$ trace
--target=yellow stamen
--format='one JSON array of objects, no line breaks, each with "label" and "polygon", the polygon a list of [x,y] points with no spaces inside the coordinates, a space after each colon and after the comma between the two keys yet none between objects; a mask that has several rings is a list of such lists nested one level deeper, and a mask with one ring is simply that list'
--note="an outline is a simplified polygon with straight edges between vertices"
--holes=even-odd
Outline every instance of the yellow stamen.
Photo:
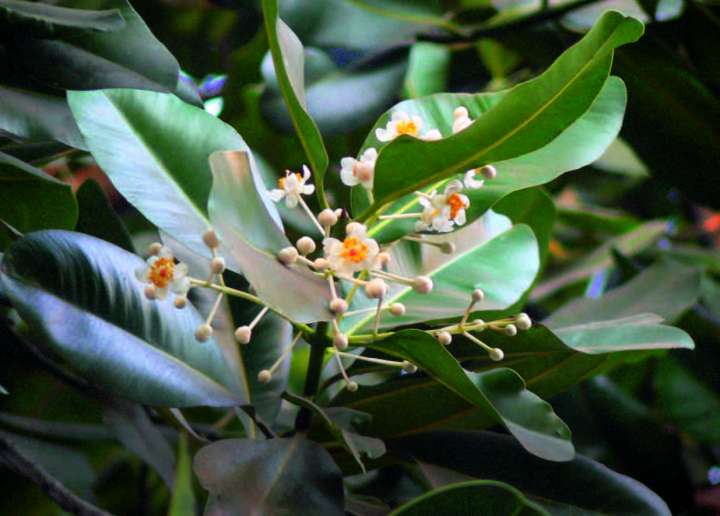
[{"label": "yellow stamen", "polygon": [[172,259],[168,258],[158,258],[150,267],[148,274],[149,281],[159,288],[166,288],[173,279],[175,265]]},{"label": "yellow stamen", "polygon": [[353,236],[348,236],[343,242],[343,248],[340,253],[340,256],[344,259],[355,263],[359,263],[366,259],[368,255],[368,246],[358,238]]},{"label": "yellow stamen", "polygon": [[417,137],[419,132],[418,128],[416,124],[411,118],[407,120],[401,120],[397,121],[396,126],[396,132],[400,135],[404,134],[412,136]]}]

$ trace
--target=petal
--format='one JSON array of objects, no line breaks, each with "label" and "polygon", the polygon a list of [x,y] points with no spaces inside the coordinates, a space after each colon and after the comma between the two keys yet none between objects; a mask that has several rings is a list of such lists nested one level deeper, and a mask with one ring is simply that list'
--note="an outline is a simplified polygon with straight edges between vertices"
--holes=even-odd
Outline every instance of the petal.
[{"label": "petal", "polygon": [[463,204],[466,208],[470,205],[470,201],[468,197],[467,196],[463,194],[459,194],[459,198],[460,198]]},{"label": "petal", "polygon": [[156,298],[160,300],[166,299],[169,289],[166,287],[163,288],[156,288],[155,290]]},{"label": "petal", "polygon": [[426,197],[422,196],[418,196],[418,200],[419,204],[425,208],[431,207],[431,200]]},{"label": "petal", "polygon": [[476,174],[474,169],[466,172],[464,176],[463,182],[466,188],[472,190],[481,188],[484,184],[484,180],[475,180]]},{"label": "petal", "polygon": [[149,267],[144,267],[136,269],[135,274],[137,279],[142,282],[148,282],[149,276],[148,278],[149,272]]},{"label": "petal", "polygon": [[392,138],[393,137],[389,135],[389,133],[388,129],[382,128],[377,128],[375,134],[377,139],[382,142],[387,142],[391,140]]},{"label": "petal", "polygon": [[392,113],[391,118],[392,121],[396,121],[408,119],[409,117],[407,113],[403,111],[396,111]]},{"label": "petal", "polygon": [[446,195],[449,194],[456,193],[462,190],[463,189],[463,185],[461,181],[457,180],[452,180],[446,187],[444,192]]},{"label": "petal", "polygon": [[286,193],[284,190],[278,189],[273,189],[268,192],[269,198],[275,202],[279,201],[285,197]]},{"label": "petal", "polygon": [[[421,129],[423,125],[423,121],[421,117],[416,115],[415,115],[411,117],[412,122],[413,121],[419,131]],[[406,119],[409,115],[405,115]]]},{"label": "petal", "polygon": [[425,133],[421,139],[425,141],[436,141],[442,139],[442,135],[438,129],[432,129]]},{"label": "petal", "polygon": [[190,279],[186,277],[181,277],[183,278],[176,279],[171,283],[170,287],[172,291],[177,294],[183,295],[187,293],[191,287]]},{"label": "petal", "polygon": [[357,160],[355,158],[351,157],[345,157],[340,160],[341,170],[345,170],[347,169],[352,170],[353,167]]},{"label": "petal", "polygon": [[176,264],[174,268],[174,272],[173,276],[174,280],[178,280],[182,279],[186,277],[188,273],[188,266],[185,262],[181,262]]},{"label": "petal", "polygon": [[459,210],[454,220],[455,224],[460,225],[464,225],[466,222],[466,214],[465,210]]},{"label": "petal", "polygon": [[303,165],[303,181],[307,181],[311,176],[311,172],[309,168],[305,165]]},{"label": "petal", "polygon": [[172,251],[169,247],[165,246],[162,246],[158,254],[158,257],[162,258],[166,258],[171,260],[175,258],[174,257]]},{"label": "petal", "polygon": [[348,186],[353,186],[357,185],[359,181],[355,175],[353,174],[351,169],[343,168],[340,173],[341,177],[341,181]]},{"label": "petal", "polygon": [[423,221],[422,220],[418,220],[415,225],[415,231],[418,232],[426,231],[429,227],[429,225]]},{"label": "petal", "polygon": [[302,193],[305,195],[309,195],[315,192],[315,186],[313,185],[306,185],[302,187]]},{"label": "petal", "polygon": [[368,256],[372,258],[373,261],[374,259],[379,252],[379,246],[375,240],[369,238],[365,240],[365,244],[367,245],[368,249]]},{"label": "petal", "polygon": [[299,202],[299,198],[297,194],[288,194],[285,200],[286,206],[289,208],[295,208]]},{"label": "petal", "polygon": [[373,147],[369,147],[371,148],[366,149],[362,155],[361,160],[366,162],[375,163],[378,154],[376,149]]}]

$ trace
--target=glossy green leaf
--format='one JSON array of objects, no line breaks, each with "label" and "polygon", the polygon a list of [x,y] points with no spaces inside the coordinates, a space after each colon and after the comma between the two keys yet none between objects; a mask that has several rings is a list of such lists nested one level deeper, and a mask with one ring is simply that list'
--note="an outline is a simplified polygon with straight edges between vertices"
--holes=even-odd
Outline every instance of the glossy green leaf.
[{"label": "glossy green leaf", "polygon": [[642,23],[610,10],[583,39],[560,56],[548,70],[538,77],[515,87],[495,106],[462,132],[438,141],[428,142],[408,137],[400,137],[382,150],[377,160],[375,187],[376,208],[409,193],[472,168],[513,158],[532,152],[548,144],[588,110],[606,82],[614,48],[637,40],[643,32]]},{"label": "glossy green leaf", "polygon": [[417,42],[411,47],[408,64],[403,87],[404,95],[409,98],[422,97],[447,90],[448,76],[451,58],[451,50],[446,46],[428,42]]},{"label": "glossy green leaf", "polygon": [[660,362],[655,383],[659,396],[660,405],[669,420],[694,439],[704,443],[716,443],[720,438],[720,397],[710,386],[705,384],[687,369],[671,358],[666,358]]},{"label": "glossy green leaf", "polygon": [[[380,323],[382,327],[405,325],[416,322],[460,317],[467,308],[472,290],[480,287],[485,293],[485,299],[477,305],[477,311],[502,310],[515,303],[532,284],[539,269],[539,255],[535,236],[528,226],[520,225],[513,228],[506,227],[487,241],[478,241],[469,237],[463,242],[462,235],[475,229],[470,227],[457,233],[460,245],[453,255],[444,255],[433,251],[435,260],[426,255],[421,267],[414,266],[404,255],[402,247],[393,251],[394,258],[388,271],[411,277],[421,274],[429,276],[433,282],[433,290],[428,294],[421,294],[406,286],[393,286],[387,296],[386,303],[402,302],[406,308],[405,315],[395,317],[385,316]],[[342,326],[352,332],[373,326],[374,310],[370,308],[360,308],[363,312],[358,315],[346,317]],[[412,247],[403,245],[405,249]]]},{"label": "glossy green leaf", "polygon": [[87,179],[78,189],[76,193],[79,206],[79,217],[75,227],[76,231],[88,234],[114,244],[130,252],[135,252],[134,247],[129,233],[119,216],[113,209],[107,196],[100,185],[92,179]]},{"label": "glossy green leaf", "polygon": [[5,0],[0,7],[0,27],[5,26],[5,30],[20,26],[46,36],[52,36],[54,32],[70,29],[81,29],[87,31],[109,32],[123,28],[126,23],[118,10],[112,9],[99,11],[76,9],[20,0]]},{"label": "glossy green leaf", "polygon": [[328,453],[319,445],[298,434],[291,438],[276,438],[263,441],[243,439],[229,439],[218,441],[201,449],[194,457],[193,468],[201,483],[211,494],[205,514],[222,515],[287,514],[322,514],[330,516],[343,515],[343,492],[342,475]]},{"label": "glossy green leaf", "polygon": [[188,440],[185,433],[181,433],[178,440],[177,461],[177,466],[175,479],[173,485],[170,507],[168,511],[168,516],[193,516],[196,514],[195,509],[195,495],[193,489],[192,464],[188,448]]},{"label": "glossy green leaf", "polygon": [[456,516],[473,516],[479,514],[511,514],[521,516],[540,516],[549,514],[543,508],[527,499],[522,493],[510,485],[496,481],[482,480],[477,480],[452,484],[433,490],[403,505],[392,512],[391,516],[424,516],[432,514],[452,514]]},{"label": "glossy green leaf", "polygon": [[202,234],[211,226],[206,210],[212,182],[208,158],[215,150],[247,150],[246,144],[234,129],[201,109],[189,105],[170,94],[138,90],[114,89],[93,91],[74,91],[68,93],[68,100],[76,120],[96,161],[108,175],[116,188],[156,226],[198,254],[209,257],[210,253],[202,241]]},{"label": "glossy green leaf", "polygon": [[222,351],[212,340],[200,345],[194,338],[194,331],[203,320],[197,311],[190,306],[181,311],[174,308],[172,296],[163,301],[150,301],[145,298],[142,284],[135,278],[136,270],[145,266],[143,260],[113,245],[80,233],[52,230],[32,233],[11,246],[4,255],[0,280],[3,289],[21,316],[48,346],[60,355],[79,373],[117,395],[143,404],[176,407],[204,405],[211,406],[234,406],[243,402],[237,380],[227,367]]},{"label": "glossy green leaf", "polygon": [[[504,197],[513,192],[549,182],[566,172],[590,164],[600,156],[616,137],[621,127],[626,101],[626,92],[622,81],[615,77],[609,77],[588,110],[546,145],[530,153],[494,164],[498,172],[498,176],[478,190],[465,190],[470,200],[467,218],[470,223]],[[440,94],[401,103],[393,108],[420,115],[430,125],[437,128],[444,134],[450,134],[453,120],[452,113],[455,107],[462,105],[467,107],[472,118],[481,117],[509,94],[509,90],[475,95],[451,94]],[[413,231],[414,221],[380,221],[370,229],[370,233],[381,241],[386,241]],[[416,195],[404,196],[390,206],[387,213],[397,213],[420,211]],[[354,187],[353,192],[353,210],[363,209],[368,204],[362,187]],[[365,142],[364,147],[383,145],[376,140],[373,132]],[[383,126],[389,116],[385,114],[374,128]]]},{"label": "glossy green leaf", "polygon": [[316,183],[318,194],[322,200],[323,184],[323,179],[329,160],[319,129],[309,114],[305,95],[304,72],[304,57],[302,44],[295,34],[279,17],[278,0],[263,0],[262,4],[266,31],[279,86],[288,108],[294,126],[310,164],[312,170],[316,175]]},{"label": "glossy green leaf", "polygon": [[0,218],[22,233],[49,228],[74,229],[78,216],[78,205],[70,186],[11,156],[0,152]]},{"label": "glossy green leaf", "polygon": [[309,322],[331,319],[331,314],[328,309],[330,294],[327,282],[315,275],[306,267],[286,267],[276,257],[277,251],[290,244],[269,210],[274,209],[263,188],[257,188],[257,178],[252,174],[247,154],[243,152],[220,152],[213,155],[210,160],[213,176],[213,183],[209,206],[211,221],[222,239],[229,247],[229,254],[240,267],[247,279],[265,303],[282,313],[300,322]]},{"label": "glossy green leaf", "polygon": [[515,371],[505,368],[500,368],[481,373],[474,373],[463,369],[451,354],[435,339],[428,334],[417,330],[407,330],[395,334],[389,338],[369,344],[370,348],[411,361],[434,379],[462,398],[478,407],[498,423],[503,424],[508,430],[530,453],[551,461],[565,461],[573,459],[574,451],[570,438],[570,430],[553,411],[550,405],[525,388],[525,383]]},{"label": "glossy green leaf", "polygon": [[453,470],[468,476],[507,483],[522,491],[530,499],[555,514],[671,515],[670,511],[662,499],[642,484],[631,478],[613,471],[601,464],[583,456],[576,456],[573,461],[561,463],[545,461],[528,454],[509,437],[489,432],[429,432],[421,435],[405,437],[393,443],[395,449],[407,452],[423,462]]}]

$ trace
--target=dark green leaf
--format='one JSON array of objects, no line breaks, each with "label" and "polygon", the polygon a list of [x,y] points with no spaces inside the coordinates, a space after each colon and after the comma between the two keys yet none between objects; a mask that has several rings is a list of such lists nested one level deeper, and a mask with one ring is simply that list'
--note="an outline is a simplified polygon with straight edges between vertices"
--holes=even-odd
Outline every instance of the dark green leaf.
[{"label": "dark green leaf", "polygon": [[142,260],[126,251],[87,235],[63,231],[34,232],[12,245],[4,255],[0,283],[16,309],[45,343],[64,358],[78,372],[116,394],[144,404],[177,407],[202,405],[231,406],[243,403],[237,381],[227,366],[222,352],[213,339],[201,345],[194,338],[194,330],[204,321],[192,306],[180,310],[174,309],[172,296],[163,301],[147,301],[142,286],[135,277],[136,270],[146,265]]},{"label": "dark green leaf", "polygon": [[97,11],[67,8],[35,2],[31,2],[20,0],[4,0],[0,8],[0,26],[7,30],[16,27],[22,27],[47,37],[67,29],[80,29],[86,31],[108,32],[118,30],[124,27],[125,22],[120,12],[116,9]]},{"label": "dark green leaf", "polygon": [[88,234],[114,244],[130,252],[135,251],[130,235],[119,217],[114,211],[106,194],[98,183],[91,179],[87,179],[76,192],[79,208],[79,216],[76,227],[76,231]]},{"label": "dark green leaf", "polygon": [[193,468],[203,486],[211,495],[205,514],[221,515],[292,514],[306,516],[322,514],[328,516],[343,515],[343,493],[342,476],[328,453],[318,444],[297,435],[292,438],[278,438],[262,441],[243,439],[221,440],[203,448],[194,457]]},{"label": "dark green leaf", "polygon": [[196,514],[195,509],[195,495],[193,489],[192,464],[188,449],[187,436],[183,433],[181,433],[178,440],[177,463],[176,475],[173,485],[172,496],[168,516],[193,516]]}]

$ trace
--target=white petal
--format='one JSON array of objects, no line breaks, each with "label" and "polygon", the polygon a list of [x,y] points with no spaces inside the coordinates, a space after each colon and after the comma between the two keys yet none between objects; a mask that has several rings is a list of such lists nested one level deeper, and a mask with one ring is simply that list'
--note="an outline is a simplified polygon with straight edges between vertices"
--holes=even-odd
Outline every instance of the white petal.
[{"label": "white petal", "polygon": [[473,121],[467,117],[462,117],[464,118],[459,118],[454,121],[452,127],[453,135],[465,129],[472,124]]},{"label": "white petal", "polygon": [[290,208],[294,208],[298,205],[299,199],[297,194],[291,194],[286,196],[285,202],[287,207]]},{"label": "white petal", "polygon": [[460,225],[464,225],[466,222],[466,213],[464,209],[462,209],[458,211],[454,220],[455,224]]},{"label": "white petal", "polygon": [[313,194],[315,190],[315,186],[313,185],[304,185],[302,188],[302,194],[307,195]]},{"label": "white petal", "polygon": [[148,282],[149,276],[149,267],[144,267],[136,269],[135,274],[137,279],[142,282]]},{"label": "white petal", "polygon": [[338,239],[332,238],[325,238],[322,243],[323,243],[323,250],[326,258],[333,253],[333,249],[338,245],[343,245]]},{"label": "white petal", "polygon": [[444,192],[446,195],[449,194],[456,193],[462,190],[463,189],[463,185],[461,181],[457,180],[453,180],[447,185]]},{"label": "white petal", "polygon": [[348,186],[353,186],[358,185],[359,181],[356,176],[352,173],[352,169],[343,168],[340,173],[341,177],[341,181]]},{"label": "white petal", "polygon": [[311,176],[311,172],[309,168],[305,165],[303,165],[303,181],[307,181]]},{"label": "white petal", "polygon": [[373,147],[369,147],[371,148],[366,149],[362,155],[360,160],[371,163],[375,163],[378,154],[376,149]]},{"label": "white petal", "polygon": [[409,117],[407,113],[403,111],[396,111],[392,113],[391,118],[392,121],[396,121],[408,119]]},{"label": "white petal", "polygon": [[172,251],[169,247],[165,246],[162,246],[158,254],[158,257],[162,258],[166,258],[172,260],[174,257]]},{"label": "white petal", "polygon": [[341,170],[352,170],[353,167],[357,160],[355,158],[351,157],[345,157],[340,160]]},{"label": "white petal", "polygon": [[284,198],[286,194],[285,190],[279,189],[273,189],[268,192],[269,198],[275,202],[278,202]]},{"label": "white petal", "polygon": [[463,194],[459,194],[459,198],[460,198],[465,208],[466,208],[470,205],[470,201],[468,197],[467,196]]},{"label": "white petal", "polygon": [[191,284],[190,279],[186,277],[181,277],[183,278],[176,279],[170,284],[171,289],[174,293],[184,295],[189,291]]},{"label": "white petal", "polygon": [[185,262],[181,262],[176,264],[174,268],[173,275],[174,280],[182,279],[187,276],[188,272],[188,266]]},{"label": "white petal", "polygon": [[423,124],[423,121],[421,117],[416,115],[413,115],[411,119],[414,123],[418,130],[418,131],[422,128]]},{"label": "white petal", "polygon": [[442,139],[442,135],[438,129],[431,129],[423,135],[422,139],[425,141],[436,141]]},{"label": "white petal", "polygon": [[165,288],[156,288],[155,290],[155,294],[157,299],[162,300],[166,298],[169,290],[167,287],[163,287]]},{"label": "white petal", "polygon": [[392,140],[395,136],[393,130],[392,132],[387,128],[377,128],[376,131],[376,137],[379,141],[383,142],[387,142]]},{"label": "white petal", "polygon": [[418,196],[418,200],[419,204],[425,208],[430,207],[431,205],[431,200],[426,197],[422,196]]},{"label": "white petal", "polygon": [[429,225],[423,221],[422,220],[418,220],[415,225],[415,231],[418,232],[426,231],[429,227]]},{"label": "white petal", "polygon": [[476,174],[474,169],[466,172],[464,176],[463,182],[466,188],[472,190],[481,188],[484,184],[484,180],[475,180]]}]

